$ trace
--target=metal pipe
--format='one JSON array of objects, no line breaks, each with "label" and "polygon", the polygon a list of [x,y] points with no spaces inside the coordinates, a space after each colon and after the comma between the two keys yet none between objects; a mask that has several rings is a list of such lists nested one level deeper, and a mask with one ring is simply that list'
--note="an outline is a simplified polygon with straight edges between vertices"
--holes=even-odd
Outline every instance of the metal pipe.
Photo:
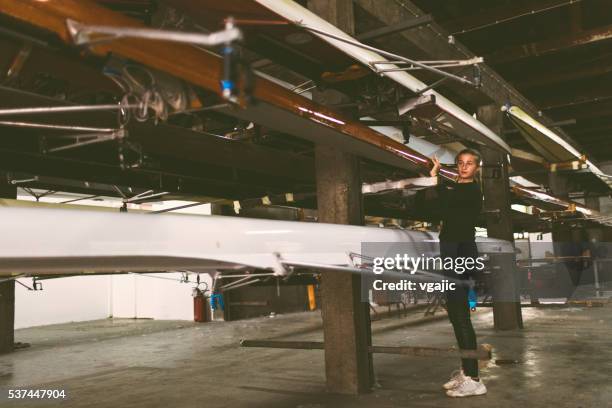
[{"label": "metal pipe", "polygon": [[212,204],[220,202],[227,201],[224,199],[218,199],[220,200],[215,200],[207,202],[198,202],[184,205],[155,211],[152,211],[151,214],[158,214],[172,211],[201,205],[208,204]]},{"label": "metal pipe", "polygon": [[[181,283],[196,283],[194,282],[187,281],[180,279],[172,278],[161,276],[156,276],[143,273],[129,272],[127,273],[130,274],[147,277],[165,280],[177,281]],[[161,272],[164,273],[172,273],[175,271],[167,271],[165,272]]]},{"label": "metal pipe", "polygon": [[153,211],[152,210],[151,214],[158,214],[177,210],[182,209],[203,205],[208,203],[200,202],[202,203],[198,202],[197,203],[193,203],[175,207],[171,208]]},{"label": "metal pipe", "polygon": [[101,40],[117,39],[125,37],[167,41],[194,44],[198,44],[204,46],[214,46],[239,40],[242,38],[241,30],[233,27],[209,34],[197,33],[190,33],[175,31],[152,29],[93,25],[87,25],[81,24],[69,18],[66,23],[70,34],[77,45],[81,45],[99,41],[99,39],[93,40],[87,34],[107,34],[112,37]]},{"label": "metal pipe", "polygon": [[161,193],[157,193],[145,196],[140,195],[124,200],[127,204],[132,202],[146,200],[160,197],[164,195],[169,194],[169,192],[159,192]]},{"label": "metal pipe", "polygon": [[[174,111],[169,113],[170,117],[171,116],[179,114],[187,114],[207,111],[211,110],[215,110],[219,109],[226,108],[231,105],[226,103],[222,103],[220,104],[212,105],[204,107],[189,109]],[[214,135],[217,136],[219,135]]]},{"label": "metal pipe", "polygon": [[[368,346],[369,353],[393,354],[407,355],[425,357],[452,357],[459,356],[463,358],[473,358],[481,360],[491,360],[491,351],[481,345],[477,350],[462,350],[451,348],[417,347],[411,346]],[[316,341],[291,341],[269,340],[246,340],[244,339],[239,342],[241,347],[277,348],[286,349],[319,350],[324,349],[324,342]]]},{"label": "metal pipe", "polygon": [[444,77],[440,79],[429,85],[424,88],[420,89],[418,92],[419,95],[431,89],[433,89],[443,83],[449,79],[448,77]]},{"label": "metal pipe", "polygon": [[97,137],[106,137],[117,132],[114,132],[109,134],[103,133],[85,133],[60,135],[54,136],[49,136],[55,139],[72,139],[76,141],[74,142],[78,142],[84,139],[87,140]]},{"label": "metal pipe", "polygon": [[101,196],[98,195],[90,195],[92,196],[87,196],[73,199],[61,202],[58,204],[66,204],[75,202],[83,200],[91,199],[96,198]]},{"label": "metal pipe", "polygon": [[32,114],[61,113],[92,111],[117,110],[128,108],[137,108],[141,105],[135,104],[102,104],[100,105],[89,105],[67,106],[41,107],[16,108],[8,109],[0,109],[0,116],[8,116]]},{"label": "metal pipe", "polygon": [[425,357],[441,357],[439,356],[452,357],[459,356],[463,358],[469,358],[481,360],[491,360],[491,351],[486,349],[482,345],[476,350],[460,350],[452,348],[415,347],[405,346],[370,346],[369,349],[370,353],[395,354],[416,356]]},{"label": "metal pipe", "polygon": [[244,339],[240,341],[240,347],[258,347],[273,348],[294,349],[313,350],[317,349],[321,350],[324,349],[324,343],[317,341],[289,341],[267,340],[246,340]]},{"label": "metal pipe", "polygon": [[300,95],[304,93],[317,87],[317,85],[313,85],[307,88],[302,89],[295,91],[296,93]]},{"label": "metal pipe", "polygon": [[298,262],[294,261],[288,262],[282,261],[282,266],[302,267],[311,269],[334,270],[339,271],[343,271],[355,273],[373,273],[371,269],[363,268],[348,267],[335,265],[323,264],[314,263]]},{"label": "metal pipe", "polygon": [[372,47],[359,42],[357,42],[340,37],[327,32],[304,25],[298,22],[295,22],[296,25],[310,31],[358,47],[374,52],[378,53],[384,56],[406,62],[420,67],[424,69],[438,74],[443,76],[447,76],[452,79],[465,84],[474,85],[474,83],[466,79],[430,66],[414,60],[389,52]]},{"label": "metal pipe", "polygon": [[[397,67],[399,68],[380,69],[376,69],[377,74],[378,73],[395,72],[402,71],[414,71],[422,69],[421,67],[409,67],[401,68]],[[444,68],[461,67],[466,65],[444,64],[440,64],[438,65],[432,65],[429,67],[436,68]]]},{"label": "metal pipe", "polygon": [[226,289],[239,284],[249,279],[250,278],[255,277],[252,275],[245,275],[245,276],[233,282],[231,282],[225,285],[220,287],[220,289]]},{"label": "metal pipe", "polygon": [[308,80],[304,82],[297,85],[292,88],[291,87],[291,91],[295,91],[303,87],[312,82],[313,82],[312,80]]},{"label": "metal pipe", "polygon": [[275,274],[273,273],[259,273],[257,274],[251,274],[231,275],[222,275],[218,276],[218,279],[241,278],[244,277],[254,277],[271,276],[275,276]]},{"label": "metal pipe", "polygon": [[[122,198],[127,198],[127,197],[120,188],[115,185],[111,186],[119,193]],[[130,190],[131,192],[131,189]]]},{"label": "metal pipe", "polygon": [[117,134],[112,134],[106,137],[98,137],[91,140],[81,141],[67,145],[48,149],[47,148],[46,152],[50,153],[67,150],[74,148],[105,142],[115,140],[122,137]]},{"label": "metal pipe", "polygon": [[[482,57],[477,57],[469,59],[449,60],[420,60],[418,61],[424,64],[438,64],[447,63],[451,64],[453,63],[465,65],[472,65],[476,63],[480,63],[484,61]],[[386,64],[403,65],[408,63],[404,61],[396,61],[383,60],[379,61],[375,61],[371,62],[371,65],[382,65]]]},{"label": "metal pipe", "polygon": [[249,281],[236,285],[229,287],[231,288],[223,289],[226,291],[232,290],[237,288],[240,287],[245,286],[261,281],[261,279],[255,279],[250,281]]},{"label": "metal pipe", "polygon": [[37,38],[33,36],[26,35],[17,31],[11,30],[4,27],[0,26],[0,34],[2,34],[10,37],[16,39],[23,41],[25,43],[31,43],[48,49],[51,48],[48,43]]},{"label": "metal pipe", "polygon": [[81,131],[102,132],[115,132],[119,129],[111,128],[104,128],[88,127],[80,126],[58,125],[38,123],[25,122],[5,121],[0,121],[0,125],[4,126],[8,126],[28,128],[54,129],[61,130]]},{"label": "metal pipe", "polygon": [[35,182],[39,180],[38,176],[33,177],[28,179],[12,180],[11,181],[10,183],[13,185],[22,184],[31,182]]},{"label": "metal pipe", "polygon": [[421,270],[413,271],[416,273],[407,273],[391,271],[386,270],[382,275],[374,275],[372,268],[360,268],[326,264],[312,263],[293,261],[288,262],[284,261],[280,261],[283,266],[300,267],[319,270],[329,270],[347,272],[362,274],[370,274],[373,276],[378,276],[378,279],[391,278],[395,278],[417,280],[427,281],[427,278],[432,279],[436,281],[447,280],[450,282],[461,283],[461,280],[457,278],[448,277],[435,273]]},{"label": "metal pipe", "polygon": [[[431,68],[446,68],[459,67],[472,66],[476,63],[448,63],[438,62],[440,63],[435,63],[427,66]],[[420,67],[411,66],[409,67],[401,67],[385,69],[380,69],[376,68],[377,73],[391,72],[400,71],[409,71],[423,69]]]},{"label": "metal pipe", "polygon": [[145,196],[154,192],[154,190],[150,189],[148,190],[147,190],[134,196],[130,198],[131,200],[140,198],[141,197]]},{"label": "metal pipe", "polygon": [[9,281],[18,279],[24,277],[28,277],[24,274],[20,274],[12,277],[0,279],[0,283]]}]

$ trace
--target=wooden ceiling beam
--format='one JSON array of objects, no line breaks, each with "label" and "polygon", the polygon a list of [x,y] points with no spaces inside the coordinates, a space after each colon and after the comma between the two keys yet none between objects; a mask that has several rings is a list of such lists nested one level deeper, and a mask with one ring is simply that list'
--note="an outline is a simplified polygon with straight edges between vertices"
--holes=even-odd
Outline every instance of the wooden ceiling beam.
[{"label": "wooden ceiling beam", "polygon": [[599,27],[564,36],[526,44],[523,44],[502,49],[486,56],[485,61],[494,65],[516,61],[528,57],[535,57],[563,51],[569,49],[612,39],[612,24],[607,26]]},{"label": "wooden ceiling beam", "polygon": [[554,93],[548,92],[539,94],[533,97],[534,102],[544,110],[556,109],[568,106],[582,105],[588,103],[593,103],[600,102],[612,99],[612,86],[607,86],[598,83],[587,87],[574,87],[563,89],[563,92]]},{"label": "wooden ceiling beam", "polygon": [[[490,26],[515,20],[521,18],[547,12],[557,8],[567,6],[571,4],[568,0],[542,0],[538,1],[529,1],[528,4],[517,4],[514,2],[508,5],[491,8],[480,12],[470,13],[463,17],[451,20],[443,21],[440,24],[452,34],[456,35],[489,27]],[[574,0],[574,4],[582,0]]]},{"label": "wooden ceiling beam", "polygon": [[556,84],[571,81],[599,76],[612,73],[612,58],[608,58],[580,67],[574,67],[555,72],[551,70],[527,77],[518,78],[515,82],[516,86],[520,88],[530,88]]},{"label": "wooden ceiling beam", "polygon": [[580,105],[557,107],[551,108],[546,110],[548,114],[560,120],[568,118],[572,118],[577,120],[586,119],[592,120],[593,118],[602,117],[609,117],[612,113],[612,101],[610,100],[597,103],[584,103]]}]

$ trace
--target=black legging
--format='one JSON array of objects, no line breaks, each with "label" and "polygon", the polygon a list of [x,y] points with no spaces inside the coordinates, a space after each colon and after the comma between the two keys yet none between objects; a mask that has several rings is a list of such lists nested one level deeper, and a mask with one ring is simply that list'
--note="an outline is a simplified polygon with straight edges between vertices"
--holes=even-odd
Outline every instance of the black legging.
[{"label": "black legging", "polygon": [[[477,344],[476,335],[470,317],[470,309],[468,300],[469,286],[469,272],[459,274],[452,270],[444,272],[446,276],[461,280],[463,284],[457,284],[455,290],[446,292],[446,300],[448,316],[453,327],[459,348],[465,350],[477,350]],[[472,257],[475,259],[478,255],[476,244],[472,242],[458,243],[440,242],[440,251],[442,259],[448,257],[452,258],[463,257]],[[461,358],[464,374],[471,377],[478,377],[478,363],[477,359],[467,358]]]}]

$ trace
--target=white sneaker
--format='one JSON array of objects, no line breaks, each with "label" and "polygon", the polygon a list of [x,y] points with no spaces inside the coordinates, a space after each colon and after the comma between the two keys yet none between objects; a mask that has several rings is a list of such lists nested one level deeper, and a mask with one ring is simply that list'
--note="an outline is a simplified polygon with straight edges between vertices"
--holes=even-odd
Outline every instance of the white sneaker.
[{"label": "white sneaker", "polygon": [[466,376],[465,380],[459,384],[456,388],[446,391],[447,396],[452,397],[464,397],[481,395],[486,394],[487,390],[484,384],[480,381],[474,381],[470,376]]},{"label": "white sneaker", "polygon": [[450,390],[455,388],[467,378],[464,373],[462,369],[458,370],[454,370],[451,374],[450,380],[443,385],[443,389]]}]

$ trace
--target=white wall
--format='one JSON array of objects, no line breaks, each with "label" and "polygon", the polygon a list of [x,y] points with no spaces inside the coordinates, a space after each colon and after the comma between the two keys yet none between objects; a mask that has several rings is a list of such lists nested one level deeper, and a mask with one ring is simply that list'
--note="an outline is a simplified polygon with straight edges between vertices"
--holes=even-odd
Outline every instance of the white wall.
[{"label": "white wall", "polygon": [[530,248],[531,254],[531,258],[536,259],[540,259],[546,257],[546,253],[549,252],[554,254],[554,251],[552,235],[553,234],[549,233],[542,234],[542,239],[540,240],[537,239],[540,234],[538,233],[529,233]]},{"label": "white wall", "polygon": [[[195,286],[194,283],[180,283],[181,273],[165,273],[167,274],[127,275],[112,276],[112,316],[117,317],[192,320],[194,316],[192,291]],[[202,274],[201,281],[211,284],[210,275]],[[195,282],[195,275],[190,275],[190,280]]]},{"label": "white wall", "polygon": [[[109,317],[166,319],[179,320],[194,320],[192,291],[196,284],[179,282],[181,273],[165,273],[146,276],[141,275],[85,276],[51,279],[43,281],[43,291],[30,291],[16,283],[15,297],[15,329],[19,328],[61,323],[102,319]],[[211,279],[208,274],[201,274],[201,280],[211,285]],[[32,279],[19,279],[23,283],[31,287]],[[190,280],[195,282],[195,275],[191,275]]]},{"label": "white wall", "polygon": [[[84,276],[52,279],[42,281],[43,290],[37,291],[31,291],[16,282],[15,289],[15,329],[19,328],[67,322],[101,319],[108,317],[109,297],[109,281],[107,276]],[[20,279],[19,281],[31,287],[32,279]]]}]

